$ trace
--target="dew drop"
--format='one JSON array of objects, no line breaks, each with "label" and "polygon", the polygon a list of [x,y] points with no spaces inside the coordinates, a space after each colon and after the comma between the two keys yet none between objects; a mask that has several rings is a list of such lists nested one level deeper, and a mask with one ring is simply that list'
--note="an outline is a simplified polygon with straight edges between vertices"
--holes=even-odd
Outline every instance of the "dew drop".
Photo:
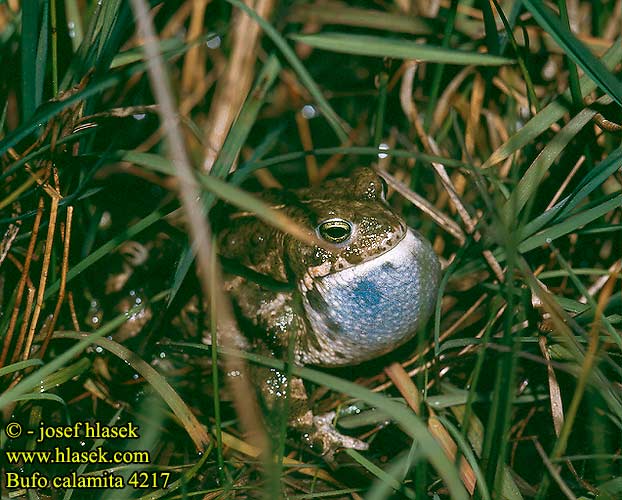
[{"label": "dew drop", "polygon": [[310,104],[305,104],[302,109],[301,112],[304,118],[309,119],[315,118],[318,114],[317,110],[314,106]]},{"label": "dew drop", "polygon": [[207,41],[206,43],[208,48],[213,49],[219,48],[221,44],[221,40],[220,36],[215,36]]},{"label": "dew drop", "polygon": [[[379,143],[378,149],[381,151],[386,151],[390,149],[389,145],[385,143],[381,143],[380,145]],[[388,154],[386,153],[378,153],[378,157],[379,159],[383,159],[388,157]]]}]

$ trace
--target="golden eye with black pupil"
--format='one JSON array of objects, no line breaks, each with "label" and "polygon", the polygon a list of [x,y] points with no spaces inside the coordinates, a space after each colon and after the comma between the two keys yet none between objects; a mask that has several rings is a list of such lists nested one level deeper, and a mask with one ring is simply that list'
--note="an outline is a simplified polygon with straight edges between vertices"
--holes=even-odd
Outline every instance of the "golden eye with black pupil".
[{"label": "golden eye with black pupil", "polygon": [[317,229],[321,238],[330,243],[341,243],[350,238],[352,231],[352,226],[348,221],[341,219],[333,219],[322,222]]}]

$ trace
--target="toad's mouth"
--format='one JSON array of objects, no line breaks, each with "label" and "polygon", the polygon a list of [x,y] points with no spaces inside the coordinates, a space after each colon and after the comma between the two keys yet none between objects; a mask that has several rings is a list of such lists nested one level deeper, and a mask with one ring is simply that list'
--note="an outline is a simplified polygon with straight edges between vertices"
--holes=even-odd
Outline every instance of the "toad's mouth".
[{"label": "toad's mouth", "polygon": [[411,338],[430,315],[436,299],[440,270],[439,262],[428,241],[408,227],[400,242],[384,253],[370,260],[314,280],[313,286],[303,292],[303,303],[315,338],[313,344],[306,347],[310,350],[308,362],[326,365],[354,364],[390,351]]},{"label": "toad's mouth", "polygon": [[[400,236],[394,240],[390,239],[388,248],[380,252],[368,257],[361,262],[356,264],[352,264],[342,257],[338,257],[334,264],[328,261],[316,266],[310,267],[301,282],[303,288],[312,286],[312,281],[324,278],[330,275],[339,273],[355,267],[358,268],[370,262],[382,257],[388,253],[394,251],[404,240],[407,236],[407,233],[412,230],[402,223],[400,223]],[[340,244],[336,247],[343,247],[343,244]],[[338,270],[334,271],[335,267]]]}]

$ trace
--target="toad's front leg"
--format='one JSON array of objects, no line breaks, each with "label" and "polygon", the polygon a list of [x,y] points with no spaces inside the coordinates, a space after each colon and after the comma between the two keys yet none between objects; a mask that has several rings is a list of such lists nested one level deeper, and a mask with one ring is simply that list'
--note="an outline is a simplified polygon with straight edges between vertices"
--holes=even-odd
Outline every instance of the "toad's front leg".
[{"label": "toad's front leg", "polygon": [[270,416],[274,415],[277,418],[269,418],[269,428],[272,433],[278,435],[279,428],[278,423],[284,413],[287,417],[288,425],[301,435],[306,443],[311,447],[318,450],[330,460],[338,449],[345,448],[360,450],[368,450],[368,444],[361,440],[341,433],[335,428],[334,420],[336,415],[334,411],[321,415],[314,415],[310,407],[307,392],[302,379],[294,376],[290,376],[288,385],[288,377],[283,371],[264,367],[254,367],[254,375],[261,390],[263,400],[267,407],[267,411]]},{"label": "toad's front leg", "polygon": [[[256,332],[252,345],[255,352],[298,364],[304,357],[304,349],[308,346],[309,326],[305,319],[302,303],[299,296],[293,292],[274,292],[266,290],[256,284],[239,280],[234,285],[229,287],[243,316],[250,319]],[[307,443],[331,458],[335,451],[340,448],[348,448],[363,450],[368,449],[368,444],[358,439],[342,434],[336,430],[334,423],[335,412],[315,416],[310,407],[306,390],[302,379],[298,377],[288,377],[285,371],[256,365],[252,368],[253,378],[259,388],[270,418],[268,427],[272,433],[278,435],[279,427],[278,422],[282,422],[281,416],[285,414],[289,426],[301,434]]]}]

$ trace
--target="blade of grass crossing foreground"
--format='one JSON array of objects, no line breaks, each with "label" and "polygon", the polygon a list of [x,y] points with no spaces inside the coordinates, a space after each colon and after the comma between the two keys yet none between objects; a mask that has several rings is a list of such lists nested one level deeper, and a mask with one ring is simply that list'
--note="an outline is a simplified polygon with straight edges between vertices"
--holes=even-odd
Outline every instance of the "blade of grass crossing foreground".
[{"label": "blade of grass crossing foreground", "polygon": [[[456,419],[464,424],[465,420],[468,424],[468,441],[476,455],[481,455],[483,444],[483,437],[484,433],[483,426],[480,420],[473,414],[466,420],[465,406],[452,406],[451,409]],[[504,467],[502,493],[499,497],[505,500],[522,500],[523,498],[511,474],[509,466]]]},{"label": "blade of grass crossing foreground", "polygon": [[[218,472],[221,482],[225,483],[225,467],[222,436],[222,427],[220,405],[220,393],[219,370],[215,369],[211,372],[212,378],[212,385],[214,396],[214,428],[216,436],[217,446],[217,450]],[[211,268],[208,278],[210,281],[210,290],[216,290],[219,284],[215,282],[216,271],[218,263],[217,249],[215,238],[213,238],[212,242],[214,250],[211,254],[210,264]],[[217,334],[217,319],[216,314],[211,314],[210,319],[211,341],[213,346],[218,345]],[[218,366],[218,349],[212,349],[211,355],[213,368]],[[210,311],[217,311],[217,306],[214,294],[210,295]]]},{"label": "blade of grass crossing foreground", "polygon": [[[156,500],[163,497],[174,498],[170,496],[170,493],[176,491],[176,490],[186,486],[190,481],[193,478],[202,470],[205,463],[210,455],[212,443],[210,446],[197,462],[189,469],[185,471],[181,478],[168,485],[166,489],[161,489],[151,493],[149,493],[139,498],[139,500]],[[187,498],[188,496],[184,491],[184,494],[177,497],[178,498]],[[223,485],[222,490],[226,491],[227,487]]]},{"label": "blade of grass crossing foreground", "polygon": [[389,75],[383,71],[378,78],[379,84],[379,92],[375,123],[373,128],[374,132],[374,146],[379,147],[382,141],[386,107],[387,95],[387,86],[389,79]]},{"label": "blade of grass crossing foreground", "polygon": [[[272,166],[290,162],[301,159],[310,154],[318,156],[341,154],[348,154],[369,156],[377,158],[380,150],[376,147],[362,147],[355,146],[349,147],[318,148],[310,151],[303,151],[288,153],[272,157],[264,160],[250,161],[244,163],[243,167],[235,171],[231,176],[231,182],[238,185],[248,178],[253,171]],[[458,160],[429,155],[416,151],[403,150],[399,149],[381,150],[381,153],[398,158],[410,158],[419,159],[425,162],[437,162],[441,163],[447,167],[457,167],[468,168],[468,165]]]},{"label": "blade of grass crossing foreground", "polygon": [[[111,427],[118,423],[120,417],[125,408],[121,406],[113,416],[108,423],[108,426]],[[99,438],[93,441],[90,451],[96,451],[98,447],[105,445],[105,439]],[[79,465],[75,472],[79,475],[83,474],[89,464],[89,462]],[[66,490],[63,500],[70,500],[75,489],[71,488]]]},{"label": "blade of grass crossing foreground", "polygon": [[52,55],[52,90],[53,96],[56,96],[58,92],[58,38],[57,15],[57,7],[56,0],[50,0],[50,25],[51,33]]},{"label": "blade of grass crossing foreground", "polygon": [[239,0],[225,0],[242,10],[260,25],[260,26],[282,53],[297,74],[303,84],[315,100],[322,113],[341,142],[344,143],[347,141],[350,128],[334,111],[305,67],[296,55],[292,48],[287,43],[277,30],[269,23],[241,1]]},{"label": "blade of grass crossing foreground", "polygon": [[[312,244],[322,245],[321,240],[314,235],[310,229],[293,223],[292,219],[280,212],[271,208],[269,204],[257,197],[230,183],[213,176],[204,174],[198,174],[197,179],[203,188],[224,201],[255,214],[261,219],[276,228],[302,241]],[[173,175],[172,165],[167,158],[154,154],[129,151],[119,151],[115,159],[129,161],[155,171],[169,175]]]},{"label": "blade of grass crossing foreground", "polygon": [[323,3],[315,3],[294,5],[288,12],[288,17],[291,21],[305,23],[312,20],[322,25],[327,24],[351,26],[389,31],[395,33],[408,33],[414,35],[427,35],[435,33],[433,27],[428,18],[411,16],[406,16],[400,12],[386,12],[381,10],[352,7],[344,3]]},{"label": "blade of grass crossing foreground", "polygon": [[111,61],[117,51],[110,47],[110,42],[113,37],[114,31],[118,26],[118,21],[121,9],[123,9],[123,5],[121,0],[107,0],[104,4],[101,16],[102,23],[98,39],[98,50],[96,54],[97,62],[104,58]]},{"label": "blade of grass crossing foreground", "polygon": [[282,494],[281,487],[286,440],[290,412],[292,373],[292,368],[295,362],[296,337],[297,333],[293,328],[289,335],[286,364],[284,374],[286,379],[285,398],[279,405],[280,413],[278,444],[276,448],[276,454],[274,466],[270,468],[270,473],[268,479],[268,486],[266,491],[270,493],[270,498],[281,498]]},{"label": "blade of grass crossing foreground", "polygon": [[[259,112],[265,101],[267,93],[273,84],[280,71],[281,67],[276,57],[272,54],[265,64],[239,115],[230,131],[209,175],[224,179],[229,172],[233,163],[241,150],[250,132],[256,121]],[[168,305],[172,302],[187,274],[194,259],[189,245],[187,245],[175,269],[172,290],[168,300]],[[207,213],[216,199],[215,194],[207,191],[203,196]]]},{"label": "blade of grass crossing foreground", "polygon": [[515,394],[514,382],[517,359],[515,353],[517,346],[511,330],[517,320],[514,306],[516,294],[513,277],[516,254],[515,240],[511,239],[507,244],[505,249],[507,257],[507,269],[505,273],[506,280],[501,284],[507,306],[503,318],[503,335],[501,343],[507,348],[507,352],[501,353],[498,357],[492,404],[488,417],[482,457],[483,461],[486,465],[485,473],[488,486],[496,497],[495,493],[501,494],[506,460],[508,437],[511,424],[511,412]]},{"label": "blade of grass crossing foreground", "polygon": [[144,70],[145,64],[136,64],[122,71],[107,75],[102,75],[102,77],[91,82],[85,89],[75,93],[60,101],[50,101],[41,106],[42,107],[24,123],[10,133],[0,141],[0,157],[10,148],[14,146],[23,139],[46,123],[52,118],[65,109],[78,102],[86,99],[128,79],[131,75]]},{"label": "blade of grass crossing foreground", "polygon": [[485,1],[483,2],[479,2],[483,16],[484,22],[486,45],[490,54],[496,55],[500,55],[500,47],[496,23],[490,2]]},{"label": "blade of grass crossing foreground", "polygon": [[74,55],[70,65],[60,85],[60,90],[66,90],[80,79],[86,68],[90,68],[89,63],[95,48],[96,37],[98,33],[97,28],[99,20],[99,15],[102,9],[103,3],[95,2],[90,17],[86,33],[81,43],[76,50],[74,48]]},{"label": "blade of grass crossing foreground", "polygon": [[599,87],[613,98],[618,104],[622,105],[622,84],[612,72],[597,58],[590,52],[588,48],[573,35],[568,28],[563,25],[554,13],[539,0],[523,0],[523,4],[531,12],[535,19],[542,27],[564,49],[566,53]]}]

